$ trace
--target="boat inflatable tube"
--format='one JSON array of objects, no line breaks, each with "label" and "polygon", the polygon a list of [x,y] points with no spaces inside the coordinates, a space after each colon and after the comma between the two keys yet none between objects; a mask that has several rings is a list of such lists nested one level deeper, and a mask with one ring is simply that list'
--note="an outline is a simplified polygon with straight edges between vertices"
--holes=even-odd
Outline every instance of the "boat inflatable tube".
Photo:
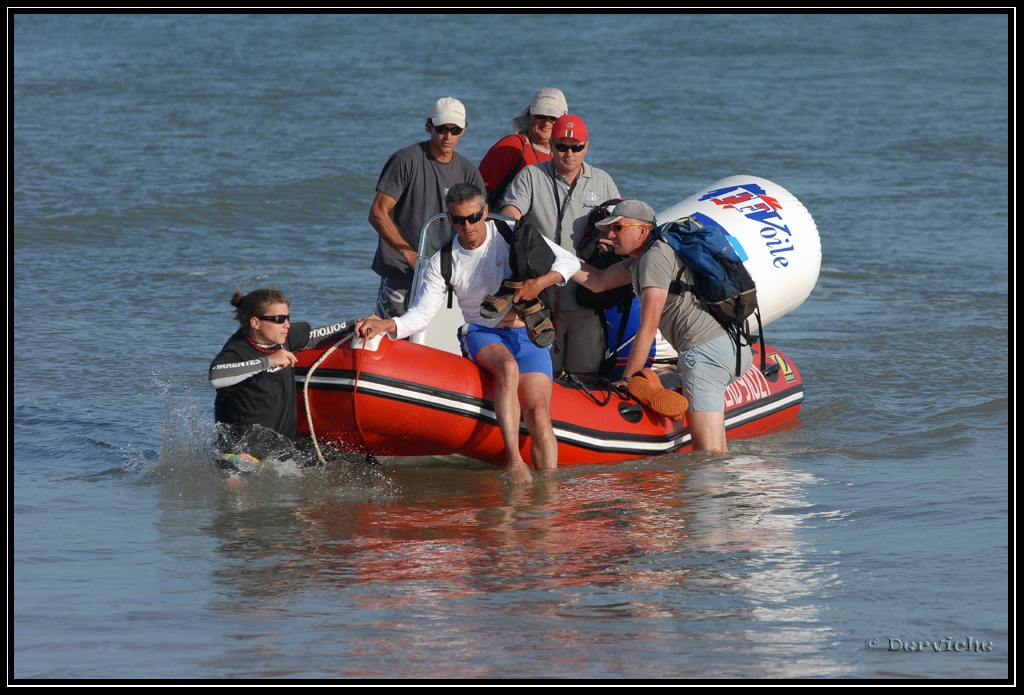
[{"label": "boat inflatable tube", "polygon": [[715,224],[724,231],[755,282],[762,325],[767,325],[795,310],[805,301],[817,282],[821,263],[821,247],[819,233],[812,217],[803,205],[784,188],[763,178],[739,175],[725,178],[657,214],[657,223],[663,224],[691,215],[704,225]]}]

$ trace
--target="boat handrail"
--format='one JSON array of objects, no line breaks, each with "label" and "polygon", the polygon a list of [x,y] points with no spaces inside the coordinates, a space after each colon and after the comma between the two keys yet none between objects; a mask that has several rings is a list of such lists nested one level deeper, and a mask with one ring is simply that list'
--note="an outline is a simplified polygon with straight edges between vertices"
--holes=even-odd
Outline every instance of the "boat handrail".
[{"label": "boat handrail", "polygon": [[[430,216],[421,229],[419,245],[417,252],[417,260],[412,283],[412,301],[414,301],[419,292],[422,281],[422,276],[431,257],[452,238],[456,235],[455,229],[447,220],[447,214],[443,212]],[[516,219],[498,213],[488,212],[488,219],[502,219],[514,227]]]}]

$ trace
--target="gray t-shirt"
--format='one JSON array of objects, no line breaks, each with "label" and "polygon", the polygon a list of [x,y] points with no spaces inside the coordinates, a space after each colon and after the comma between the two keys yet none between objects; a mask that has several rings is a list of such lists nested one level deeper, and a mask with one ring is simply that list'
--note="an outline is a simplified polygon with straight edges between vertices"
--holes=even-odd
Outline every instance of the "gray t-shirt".
[{"label": "gray t-shirt", "polygon": [[[679,352],[705,343],[726,334],[724,330],[714,317],[703,308],[692,292],[687,292],[681,295],[669,292],[658,327],[664,338]],[[665,241],[655,240],[639,259],[629,258],[622,262],[631,272],[634,289],[638,297],[642,297],[642,289],[649,287],[667,289],[679,276],[679,272],[684,266],[673,249]],[[688,284],[693,282],[692,271],[686,268],[682,280]]]},{"label": "gray t-shirt", "polygon": [[[451,162],[441,163],[431,155],[428,140],[402,149],[392,155],[384,166],[375,189],[397,201],[390,215],[402,236],[414,249],[418,249],[422,226],[431,215],[446,211],[445,195],[451,187],[460,183],[471,183],[484,190],[483,179],[475,166],[461,155],[454,153]],[[378,237],[378,247],[371,267],[379,276],[397,279],[404,278],[411,284],[413,270],[402,256]]]},{"label": "gray t-shirt", "polygon": [[[587,219],[593,208],[610,199],[620,197],[616,185],[608,174],[602,170],[585,164],[573,187],[555,168],[552,161],[525,167],[510,184],[501,205],[514,205],[522,214],[524,220],[533,224],[547,237],[557,242],[565,249],[575,252],[585,232]],[[559,302],[560,310],[574,310],[580,308],[575,299],[577,284],[571,281],[561,289]],[[563,207],[565,211],[559,226],[559,214]]]}]

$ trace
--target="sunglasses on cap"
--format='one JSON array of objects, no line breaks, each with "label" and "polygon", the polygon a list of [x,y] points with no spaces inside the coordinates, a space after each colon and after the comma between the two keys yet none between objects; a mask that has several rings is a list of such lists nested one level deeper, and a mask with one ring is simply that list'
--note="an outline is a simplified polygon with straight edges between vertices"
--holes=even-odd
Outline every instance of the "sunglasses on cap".
[{"label": "sunglasses on cap", "polygon": [[464,128],[457,126],[450,126],[443,125],[441,126],[432,126],[435,132],[441,135],[448,135],[449,133],[454,136],[458,136],[462,134],[464,130]]},{"label": "sunglasses on cap", "polygon": [[566,152],[570,150],[576,153],[582,152],[586,146],[586,142],[576,145],[571,145],[554,142],[552,144],[555,149],[560,152]]},{"label": "sunglasses on cap", "polygon": [[286,314],[280,314],[276,315],[265,315],[256,317],[260,320],[267,321],[277,324],[283,324],[290,320],[290,315]]},{"label": "sunglasses on cap", "polygon": [[461,216],[453,214],[449,212],[448,215],[453,225],[458,226],[467,223],[474,224],[480,221],[484,213],[483,208],[481,210],[473,214],[466,216]]}]

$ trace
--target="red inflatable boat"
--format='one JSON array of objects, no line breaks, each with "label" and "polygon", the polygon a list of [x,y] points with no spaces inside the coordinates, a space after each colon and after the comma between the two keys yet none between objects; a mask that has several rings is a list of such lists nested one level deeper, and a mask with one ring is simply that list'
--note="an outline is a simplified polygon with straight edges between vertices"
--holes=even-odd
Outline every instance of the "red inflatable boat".
[{"label": "red inflatable boat", "polygon": [[[298,389],[300,434],[310,435],[310,423],[317,441],[341,451],[367,453],[376,456],[421,456],[458,454],[504,466],[504,449],[492,406],[493,380],[469,359],[413,342],[376,338],[360,348],[364,341],[350,338],[327,348],[299,352],[295,370]],[[551,407],[554,430],[559,443],[559,465],[609,463],[688,450],[690,437],[684,421],[674,422],[655,414],[596,380],[555,380]],[[803,399],[803,385],[798,371],[786,356],[771,347],[766,347],[766,375],[761,373],[759,347],[755,346],[753,366],[726,391],[726,426],[730,439],[760,435],[790,423],[796,418]],[[679,377],[673,368],[659,368],[664,385],[677,389]],[[521,451],[525,460],[531,464],[529,433],[521,424]]]}]

